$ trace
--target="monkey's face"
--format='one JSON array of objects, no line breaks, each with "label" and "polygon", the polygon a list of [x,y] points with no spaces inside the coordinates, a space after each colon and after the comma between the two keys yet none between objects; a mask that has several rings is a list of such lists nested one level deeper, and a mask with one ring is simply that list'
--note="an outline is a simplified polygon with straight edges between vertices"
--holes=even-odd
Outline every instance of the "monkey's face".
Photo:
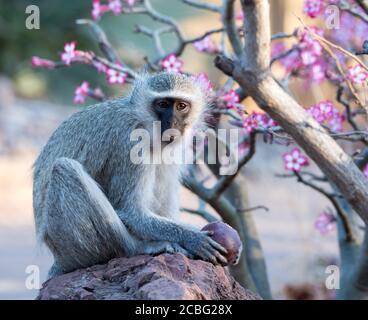
[{"label": "monkey's face", "polygon": [[185,132],[188,122],[187,120],[191,111],[192,106],[190,102],[180,99],[169,97],[163,98],[158,98],[154,100],[152,106],[154,111],[158,118],[161,123],[161,131],[162,141],[167,142],[171,142],[175,140],[180,138]]}]

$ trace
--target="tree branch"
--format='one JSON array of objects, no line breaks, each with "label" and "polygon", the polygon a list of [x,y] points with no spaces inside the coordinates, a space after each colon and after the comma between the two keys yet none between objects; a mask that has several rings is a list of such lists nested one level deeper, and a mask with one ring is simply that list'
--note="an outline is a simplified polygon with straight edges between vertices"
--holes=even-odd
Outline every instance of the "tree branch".
[{"label": "tree branch", "polygon": [[245,40],[244,52],[241,66],[234,64],[229,58],[217,57],[215,61],[216,66],[226,74],[233,77],[246,92],[254,99],[256,103],[284,128],[316,163],[331,181],[336,185],[342,194],[360,216],[367,225],[368,221],[368,183],[366,178],[355,165],[353,161],[317,122],[288,94],[276,83],[269,74],[270,44],[270,22],[268,0],[242,0],[243,11],[246,18],[244,26]]}]

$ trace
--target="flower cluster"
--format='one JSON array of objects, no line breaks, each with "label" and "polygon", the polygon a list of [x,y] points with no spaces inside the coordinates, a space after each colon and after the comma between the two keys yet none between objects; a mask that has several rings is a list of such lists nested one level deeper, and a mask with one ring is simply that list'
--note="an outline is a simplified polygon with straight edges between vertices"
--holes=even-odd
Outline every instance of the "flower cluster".
[{"label": "flower cluster", "polygon": [[348,68],[347,78],[351,81],[356,84],[365,84],[368,78],[368,72],[359,64],[357,64]]},{"label": "flower cluster", "polygon": [[89,84],[87,81],[85,81],[79,86],[77,86],[74,93],[75,93],[74,99],[74,103],[78,103],[80,104],[85,102],[85,99],[88,95],[90,89]]},{"label": "flower cluster", "polygon": [[343,126],[344,117],[339,111],[333,104],[332,102],[327,100],[328,101],[322,101],[308,108],[307,110],[313,117],[317,121],[321,124],[325,124],[329,126],[331,130],[337,132],[342,132]]},{"label": "flower cluster", "polygon": [[[104,4],[101,4],[101,0],[93,0],[92,7],[91,15],[94,20],[96,20],[100,18],[103,14],[107,12],[111,12],[115,15],[118,15],[122,13],[123,8],[121,0],[108,0],[108,2]],[[137,0],[125,0],[124,2],[130,7],[134,6]]]},{"label": "flower cluster", "polygon": [[56,67],[56,66],[55,62],[35,56],[33,56],[31,60],[32,66],[35,67],[40,67],[48,69],[52,69]]},{"label": "flower cluster", "polygon": [[[349,13],[345,11],[340,11],[339,16],[339,28],[334,28],[330,30],[329,35],[332,41],[350,51],[354,51],[362,45],[362,39],[366,39],[366,36],[368,32],[368,24],[364,21]],[[354,10],[358,13],[365,15],[364,13],[360,7],[361,6],[355,6]],[[340,32],[343,30],[345,32]]]},{"label": "flower cluster", "polygon": [[302,153],[299,148],[295,148],[288,152],[284,153],[283,155],[284,165],[286,170],[296,172],[300,172],[302,168],[302,167],[310,165],[309,164],[308,158],[304,155]]},{"label": "flower cluster", "polygon": [[161,65],[164,70],[168,72],[180,73],[182,70],[183,62],[181,59],[177,58],[175,54],[171,53],[173,54],[170,54],[162,60],[160,62]]},{"label": "flower cluster", "polygon": [[234,90],[233,89],[226,92],[221,96],[221,100],[225,103],[226,107],[230,109],[238,109],[238,107],[240,99],[238,93]]},{"label": "flower cluster", "polygon": [[253,130],[258,129],[268,129],[278,125],[277,124],[274,120],[270,118],[268,114],[261,112],[254,112],[248,115],[242,113],[241,118],[242,116],[242,126],[245,130],[247,133],[251,133]]},{"label": "flower cluster", "polygon": [[[296,72],[302,77],[314,81],[320,81],[325,79],[327,64],[323,56],[323,49],[320,43],[310,35],[309,31],[311,31],[321,36],[323,35],[323,30],[316,27],[309,27],[309,30],[306,29],[300,32],[298,36],[299,41],[286,56],[279,60],[280,62],[286,70],[287,73]],[[286,51],[284,44],[276,43],[272,50],[272,56],[275,57]]]},{"label": "flower cluster", "polygon": [[75,94],[74,99],[74,103],[79,104],[80,104],[84,103],[87,96],[91,96],[92,97],[100,100],[104,98],[104,95],[100,88],[91,89],[89,84],[87,81],[83,81],[81,85],[76,87],[74,94]]},{"label": "flower cluster", "polygon": [[219,52],[219,48],[209,36],[207,36],[203,39],[195,42],[193,44],[196,50],[200,52],[204,52],[212,54],[215,54]]},{"label": "flower cluster", "polygon": [[67,43],[66,42],[64,46],[64,50],[61,54],[61,59],[66,65],[70,65],[73,60],[78,56],[78,51],[74,50],[76,49],[76,43],[74,40],[73,42]]},{"label": "flower cluster", "polygon": [[317,218],[314,225],[317,230],[323,235],[325,235],[336,228],[336,220],[335,216],[331,213],[329,212],[323,211]]},{"label": "flower cluster", "polygon": [[309,17],[314,18],[318,17],[319,16],[323,13],[324,7],[325,5],[324,0],[305,0],[304,3],[304,13],[306,13]]},{"label": "flower cluster", "polygon": [[123,84],[126,82],[127,74],[113,69],[108,68],[106,71],[106,78],[108,83],[111,84]]}]

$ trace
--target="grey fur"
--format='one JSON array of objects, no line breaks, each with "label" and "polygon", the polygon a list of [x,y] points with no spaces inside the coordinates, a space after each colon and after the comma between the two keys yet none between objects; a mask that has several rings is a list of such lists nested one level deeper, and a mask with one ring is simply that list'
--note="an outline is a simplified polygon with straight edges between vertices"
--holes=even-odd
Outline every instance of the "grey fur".
[{"label": "grey fur", "polygon": [[187,76],[162,73],[150,76],[144,73],[137,81],[128,97],[114,100],[95,105],[75,114],[63,123],[52,135],[36,161],[34,167],[34,182],[33,199],[36,229],[39,240],[45,242],[54,255],[55,262],[50,271],[50,277],[80,268],[107,261],[114,257],[141,254],[156,254],[162,252],[181,252],[191,257],[195,256],[216,263],[227,263],[222,254],[226,251],[206,233],[178,222],[175,218],[179,211],[178,200],[180,166],[163,164],[155,165],[135,164],[130,161],[129,153],[134,143],[130,141],[130,134],[133,129],[144,128],[151,130],[153,121],[158,121],[150,106],[153,98],[169,96],[190,101],[193,107],[189,117],[186,121],[186,131],[200,120],[206,105],[206,98],[195,82]]}]

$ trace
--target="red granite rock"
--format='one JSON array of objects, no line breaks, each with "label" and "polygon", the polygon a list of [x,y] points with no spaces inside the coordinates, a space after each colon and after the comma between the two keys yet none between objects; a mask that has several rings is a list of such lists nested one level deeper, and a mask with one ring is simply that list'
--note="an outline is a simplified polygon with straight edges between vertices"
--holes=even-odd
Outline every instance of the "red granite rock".
[{"label": "red granite rock", "polygon": [[131,299],[164,300],[168,299],[183,300],[197,299],[204,300],[218,299],[235,300],[252,300],[261,299],[257,295],[239,285],[225,268],[202,261],[189,259],[181,254],[163,254],[155,257],[149,256],[138,256],[130,258],[122,258],[114,259],[103,265],[98,265],[88,268],[79,270],[53,278],[44,283],[37,299],[45,300],[56,299],[61,300],[80,299],[84,300],[93,299],[133,300]]}]

